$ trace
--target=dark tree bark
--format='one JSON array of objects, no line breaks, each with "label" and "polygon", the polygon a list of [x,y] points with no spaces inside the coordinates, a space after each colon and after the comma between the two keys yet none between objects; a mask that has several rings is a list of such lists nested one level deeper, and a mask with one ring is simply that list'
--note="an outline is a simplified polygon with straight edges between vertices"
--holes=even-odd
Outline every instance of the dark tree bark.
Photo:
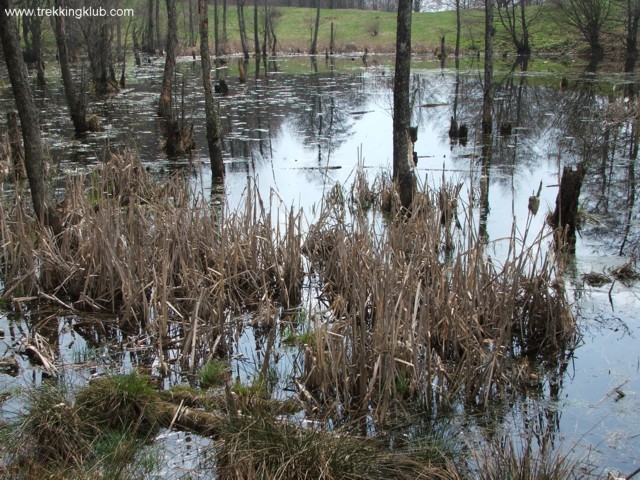
[{"label": "dark tree bark", "polygon": [[227,23],[227,0],[223,0],[223,4],[222,25],[222,39],[223,53],[228,53],[228,46]]},{"label": "dark tree bark", "polygon": [[316,0],[316,14],[314,28],[313,38],[310,50],[311,55],[317,55],[317,42],[319,26],[320,16],[320,0]]},{"label": "dark tree bark", "polygon": [[[66,36],[65,18],[59,15],[55,17],[55,35],[62,78],[66,101],[76,134],[82,134],[88,131],[88,125],[86,120],[85,105],[82,97],[77,94],[71,71]],[[64,0],[55,0],[55,6],[59,8],[64,8],[65,4]]]},{"label": "dark tree bark", "polygon": [[254,43],[256,59],[260,57],[260,44],[259,37],[258,14],[258,0],[254,0]]},{"label": "dark tree bark", "polygon": [[219,0],[213,0],[214,10],[214,51],[216,58],[216,65],[220,56],[220,49],[219,26],[218,2]]},{"label": "dark tree bark", "polygon": [[277,42],[276,31],[275,33],[274,16],[271,10],[269,10],[268,20],[269,32],[271,40],[271,48],[272,56],[276,57]]},{"label": "dark tree bark", "polygon": [[236,5],[237,9],[238,22],[241,45],[243,53],[245,59],[249,60],[249,50],[247,37],[246,30],[246,26],[244,14],[244,0],[238,0]]},{"label": "dark tree bark", "polygon": [[160,0],[156,0],[155,11],[155,16],[156,38],[156,44],[158,49],[162,52],[162,45],[163,47],[162,38],[160,24]]},{"label": "dark tree bark", "polygon": [[24,147],[25,167],[29,183],[34,210],[41,224],[53,227],[55,233],[60,230],[60,222],[54,208],[50,207],[44,169],[42,138],[36,106],[29,85],[27,71],[22,56],[17,24],[14,17],[7,16],[5,10],[13,7],[10,0],[0,0],[0,35],[4,56],[21,125]]},{"label": "dark tree bark", "polygon": [[222,155],[219,122],[214,101],[211,83],[211,63],[209,50],[208,29],[208,13],[207,0],[198,0],[198,10],[200,26],[200,46],[203,80],[203,84],[205,95],[205,104],[207,139],[213,179],[219,181],[223,181],[225,172]]},{"label": "dark tree bark", "polygon": [[[269,36],[268,13],[268,9],[267,4],[265,0],[263,6],[263,21],[264,19],[263,28],[262,56],[265,62],[267,62],[268,50],[268,44],[270,36]],[[266,67],[266,63],[265,64],[265,71],[267,71]]]},{"label": "dark tree bark", "polygon": [[172,90],[178,42],[177,29],[177,19],[176,0],[166,0],[167,12],[167,20],[168,18],[167,29],[166,52],[161,94],[159,101],[159,115],[168,120],[172,118]]},{"label": "dark tree bark", "polygon": [[335,43],[335,37],[334,22],[331,22],[330,29],[330,42],[329,51],[330,55],[334,55]]},{"label": "dark tree bark", "polygon": [[[24,46],[24,60],[29,63],[33,63],[40,62],[41,58],[42,32],[42,16],[33,16],[25,15],[21,17],[22,22],[22,26]],[[41,6],[40,0],[26,0],[22,6],[26,8],[36,8]]]},{"label": "dark tree bark", "polygon": [[130,28],[132,24],[132,19],[130,19],[127,25],[124,38],[124,43],[122,51],[122,55],[120,60],[121,62],[121,72],[120,79],[119,83],[121,88],[125,88],[126,84],[126,66],[127,48],[127,44],[129,33]]},{"label": "dark tree bark", "polygon": [[627,0],[626,4],[626,34],[625,43],[627,55],[629,57],[637,57],[638,53],[637,41],[639,25],[640,25],[640,0]]},{"label": "dark tree bark", "polygon": [[132,35],[133,44],[134,56],[135,62],[137,67],[141,67],[140,48],[138,41],[138,32],[135,27],[134,27]]},{"label": "dark tree bark", "polygon": [[193,5],[194,0],[188,0],[189,2],[189,30],[190,34],[189,38],[190,42],[190,46],[195,46],[196,42],[195,28],[194,24]]},{"label": "dark tree bark", "polygon": [[559,249],[566,249],[570,253],[575,253],[578,206],[578,202],[582,184],[585,174],[584,168],[580,164],[575,171],[570,167],[564,167],[559,189],[557,196],[555,209],[549,220],[550,225],[559,232],[556,233],[556,244]]},{"label": "dark tree bark", "polygon": [[[24,60],[30,63],[34,63],[36,67],[37,77],[37,85],[43,88],[46,84],[44,62],[42,48],[42,16],[28,16],[26,15],[22,17],[22,22],[24,46]],[[41,6],[40,0],[28,0],[22,6],[29,8],[36,8]]]},{"label": "dark tree bark", "polygon": [[399,192],[402,205],[406,210],[410,209],[415,189],[415,179],[412,168],[413,160],[413,153],[409,133],[411,115],[410,104],[410,78],[411,42],[412,0],[399,0],[398,4],[395,71],[394,80],[393,140],[393,177],[399,188]]},{"label": "dark tree bark", "polygon": [[485,0],[485,48],[484,71],[484,89],[483,100],[482,123],[482,128],[483,134],[488,134],[492,132],[494,87],[493,84],[493,41],[495,33],[495,29],[493,23],[493,0]]},{"label": "dark tree bark", "polygon": [[155,31],[154,8],[154,0],[148,0],[147,24],[146,39],[144,49],[145,47],[145,52],[151,54],[155,53]]},{"label": "dark tree bark", "polygon": [[461,19],[460,0],[456,0],[456,41],[455,46],[456,68],[460,67],[459,66],[460,45],[461,27]]},{"label": "dark tree bark", "polygon": [[[112,48],[114,32],[114,22],[112,17],[92,16],[94,17],[83,17],[79,22],[86,43],[94,88],[97,93],[106,93],[117,90],[117,83],[115,77],[115,70],[113,62],[113,53]],[[107,11],[110,7],[111,3],[109,1],[102,3]]]}]

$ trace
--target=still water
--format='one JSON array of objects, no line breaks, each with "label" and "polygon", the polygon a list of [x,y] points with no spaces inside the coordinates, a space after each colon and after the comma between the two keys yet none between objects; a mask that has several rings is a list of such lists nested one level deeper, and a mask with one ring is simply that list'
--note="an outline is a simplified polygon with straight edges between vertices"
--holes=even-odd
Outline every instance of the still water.
[{"label": "still water", "polygon": [[[619,281],[596,288],[582,281],[583,273],[604,273],[634,257],[640,241],[635,202],[635,165],[637,156],[636,75],[619,73],[616,65],[601,67],[600,73],[591,71],[578,59],[531,59],[526,67],[507,60],[496,69],[495,134],[485,146],[479,134],[482,99],[481,65],[466,61],[459,69],[416,58],[412,70],[413,124],[418,126],[416,173],[420,182],[436,186],[445,180],[464,183],[464,191],[473,191],[482,180],[489,184],[489,211],[486,223],[490,253],[500,257],[501,239],[509,235],[513,224],[524,229],[528,199],[542,184],[540,213],[531,221],[534,233],[544,227],[546,214],[553,209],[562,167],[583,161],[589,167],[580,199],[586,220],[564,279],[582,337],[562,382],[560,394],[554,400],[543,392],[498,414],[516,433],[530,428],[564,451],[573,448],[593,465],[629,473],[640,466],[640,347],[640,291],[636,284]],[[371,176],[389,169],[392,162],[392,58],[370,56],[366,66],[358,56],[333,58],[283,57],[258,66],[251,60],[245,85],[239,85],[235,58],[216,70],[229,83],[230,95],[218,98],[223,129],[226,176],[224,195],[230,206],[239,205],[249,177],[255,180],[264,199],[276,194],[284,205],[302,208],[310,222],[323,194],[337,182],[348,186],[358,168]],[[168,158],[162,149],[163,126],[155,112],[164,59],[149,58],[138,68],[129,68],[127,87],[116,95],[93,100],[88,110],[101,118],[102,132],[75,140],[54,63],[47,69],[48,87],[36,95],[53,170],[62,176],[92,169],[106,148],[133,148],[139,152],[146,166],[159,177],[174,169],[192,172],[194,180],[209,195],[211,183],[204,128],[204,109],[198,61],[180,58],[174,98],[176,112],[194,125],[196,151],[190,156]],[[60,319],[60,357],[73,363],[85,344],[70,319]],[[15,319],[0,318],[0,357],[11,354]],[[0,390],[40,381],[27,362],[19,379],[0,374]],[[0,119],[13,105],[5,71],[0,74]],[[452,142],[448,134],[450,118],[469,127],[468,143]],[[460,435],[470,435],[483,422],[461,420]],[[510,124],[511,134],[499,134],[502,124]],[[563,75],[569,80],[569,88],[559,88]],[[135,363],[134,354],[121,363]]]}]

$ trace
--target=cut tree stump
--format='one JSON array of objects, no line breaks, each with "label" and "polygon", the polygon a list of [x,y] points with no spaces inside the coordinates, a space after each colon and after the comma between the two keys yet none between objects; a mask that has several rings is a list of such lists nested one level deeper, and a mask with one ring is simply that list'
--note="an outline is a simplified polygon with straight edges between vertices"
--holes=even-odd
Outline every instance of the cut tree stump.
[{"label": "cut tree stump", "polygon": [[556,230],[555,241],[559,250],[565,250],[569,253],[575,253],[576,241],[576,233],[578,222],[578,202],[581,188],[585,173],[584,167],[580,163],[575,170],[568,166],[564,167],[559,189],[557,196],[555,209],[549,220],[549,224]]}]

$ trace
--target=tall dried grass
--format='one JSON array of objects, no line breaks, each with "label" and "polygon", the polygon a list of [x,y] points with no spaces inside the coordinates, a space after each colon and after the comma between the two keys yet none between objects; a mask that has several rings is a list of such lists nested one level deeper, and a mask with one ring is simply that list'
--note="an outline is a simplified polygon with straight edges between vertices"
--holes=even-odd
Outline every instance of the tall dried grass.
[{"label": "tall dried grass", "polygon": [[282,304],[285,308],[298,305],[303,274],[301,264],[301,216],[290,213],[284,219],[269,210],[278,211],[279,204],[265,205],[252,184],[247,185],[245,210],[230,212],[224,207],[218,208],[190,190],[188,178],[176,176],[165,181],[152,181],[136,155],[127,152],[112,155],[104,165],[88,177],[79,176],[68,178],[61,207],[64,218],[64,231],[55,238],[50,231],[41,231],[22,197],[16,197],[14,203],[0,202],[0,222],[2,273],[4,284],[3,297],[20,301],[29,298],[52,300],[75,310],[91,310],[111,312],[119,316],[121,326],[134,329],[149,328],[155,331],[161,347],[171,324],[184,328],[184,358],[195,351],[196,344],[209,337],[209,346],[220,336],[229,310],[249,309],[267,301]]},{"label": "tall dried grass", "polygon": [[21,197],[0,202],[0,224],[3,296],[19,302],[26,298],[50,300],[77,310],[100,310],[118,314],[122,326],[154,333],[161,365],[170,334],[178,333],[182,364],[193,372],[199,352],[207,354],[224,344],[224,330],[231,312],[250,310],[273,312],[274,302],[287,308],[300,306],[304,276],[319,281],[319,291],[308,296],[325,303],[307,317],[314,340],[304,347],[304,378],[297,384],[315,394],[314,403],[342,411],[373,410],[375,419],[384,420],[392,408],[409,397],[432,410],[461,398],[471,405],[484,406],[539,378],[539,372],[530,371],[532,360],[543,360],[556,371],[573,339],[575,327],[561,279],[562,267],[549,248],[544,232],[517,239],[515,227],[501,261],[488,257],[486,244],[474,222],[473,196],[463,205],[460,186],[444,184],[437,190],[428,188],[416,197],[410,217],[397,215],[399,202],[389,181],[381,177],[371,187],[361,174],[351,193],[351,207],[339,185],[326,196],[318,218],[308,229],[303,246],[302,212],[283,210],[275,194],[266,205],[250,182],[241,209],[218,208],[190,190],[189,179],[179,176],[163,181],[152,181],[133,153],[113,154],[102,168],[89,176],[68,179],[63,207],[65,227],[59,236],[40,230]]},{"label": "tall dried grass", "polygon": [[[445,184],[437,191],[429,188],[415,199],[411,217],[391,215],[382,229],[380,208],[400,205],[388,181],[380,181],[379,203],[373,213],[348,216],[342,196],[336,190],[329,195],[319,219],[311,228],[304,248],[314,269],[320,273],[322,296],[330,300],[330,321],[320,321],[320,316],[313,316],[315,339],[312,355],[307,354],[305,368],[320,401],[348,409],[373,410],[376,419],[383,420],[398,400],[408,395],[430,408],[455,401],[458,396],[475,405],[486,405],[492,400],[505,398],[510,391],[536,376],[528,370],[529,360],[548,355],[557,363],[573,339],[575,324],[560,280],[561,268],[547,248],[547,239],[542,232],[529,242],[516,241],[515,229],[504,258],[500,262],[490,258],[474,224],[472,199],[460,210],[459,187]],[[352,199],[362,197],[352,192]]]}]

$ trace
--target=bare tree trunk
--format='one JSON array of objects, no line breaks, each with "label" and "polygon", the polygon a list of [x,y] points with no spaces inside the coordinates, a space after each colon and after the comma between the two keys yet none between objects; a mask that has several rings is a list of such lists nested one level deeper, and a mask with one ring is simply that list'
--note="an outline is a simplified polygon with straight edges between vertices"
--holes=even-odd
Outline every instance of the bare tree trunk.
[{"label": "bare tree trunk", "polygon": [[455,49],[456,65],[456,69],[459,65],[460,46],[461,24],[461,17],[460,4],[460,0],[456,0],[456,38]]},{"label": "bare tree trunk", "polygon": [[134,26],[133,34],[132,32],[133,45],[135,62],[137,67],[140,67],[141,65],[140,51],[140,47],[138,43],[138,32]]},{"label": "bare tree trunk", "polygon": [[[129,32],[130,28],[132,24],[132,19],[130,19],[127,26],[125,33],[124,43],[122,51],[121,64],[121,73],[119,83],[121,88],[125,88],[126,84],[126,66],[127,48],[127,44]],[[135,26],[134,28],[134,34],[135,32]]]},{"label": "bare tree trunk", "polygon": [[220,56],[220,50],[219,27],[218,3],[218,0],[213,0],[214,8],[214,51],[216,59],[216,65]]},{"label": "bare tree trunk", "polygon": [[310,51],[311,55],[317,55],[317,42],[319,26],[320,16],[320,0],[316,0],[316,14],[314,30],[313,38]]},{"label": "bare tree trunk", "polygon": [[169,121],[172,117],[172,85],[174,74],[178,40],[177,35],[177,19],[176,0],[166,0],[167,14],[168,23],[167,28],[166,53],[161,95],[159,101],[159,107],[158,114]]},{"label": "bare tree trunk", "polygon": [[189,30],[190,34],[189,38],[190,42],[190,46],[195,46],[195,42],[196,40],[194,24],[193,5],[194,0],[188,0],[189,2]]},{"label": "bare tree trunk", "polygon": [[330,35],[330,44],[329,51],[330,55],[334,55],[335,41],[335,37],[334,22],[331,22]]},{"label": "bare tree trunk", "polygon": [[269,32],[271,37],[272,45],[271,43],[271,48],[272,56],[274,57],[276,56],[277,44],[277,39],[274,26],[273,20],[273,16],[270,11],[270,13],[268,17],[269,23]]},{"label": "bare tree trunk", "polygon": [[6,9],[12,8],[11,0],[0,0],[0,37],[2,44],[4,56],[21,125],[24,145],[25,166],[35,213],[42,224],[52,227],[56,233],[60,230],[60,222],[54,208],[50,207],[44,168],[42,138],[36,106],[29,85],[27,72],[22,56],[17,24],[14,18],[6,15]]},{"label": "bare tree trunk", "polygon": [[525,10],[525,4],[524,0],[520,0],[520,18],[522,29],[522,36],[521,45],[519,49],[518,48],[518,53],[524,55],[529,55],[531,52],[529,41],[529,26],[527,22]]},{"label": "bare tree trunk", "polygon": [[[86,120],[84,101],[77,95],[71,71],[66,39],[65,18],[58,14],[55,18],[55,35],[62,78],[66,101],[74,127],[76,134],[82,134],[89,130]],[[65,4],[64,0],[56,0],[54,5],[58,8],[64,8]]]},{"label": "bare tree trunk", "polygon": [[249,50],[246,32],[246,26],[244,14],[244,0],[238,0],[236,5],[237,9],[238,21],[239,30],[241,45],[243,53],[245,59],[249,60]]},{"label": "bare tree trunk", "polygon": [[205,104],[207,139],[213,179],[223,181],[225,173],[222,154],[218,115],[216,111],[211,84],[211,63],[209,50],[208,31],[208,11],[207,0],[198,0],[198,10],[200,26],[200,45],[203,80],[203,84],[205,95]]},{"label": "bare tree trunk", "polygon": [[223,53],[228,53],[228,46],[227,23],[227,0],[223,0],[222,31],[222,39]]},{"label": "bare tree trunk", "polygon": [[148,0],[148,5],[147,30],[144,48],[145,48],[146,53],[152,54],[155,53],[154,38],[155,38],[154,17],[154,0]]},{"label": "bare tree trunk", "polygon": [[256,59],[260,57],[260,44],[259,40],[258,17],[258,0],[254,0],[254,43]]},{"label": "bare tree trunk", "polygon": [[155,12],[156,38],[156,43],[159,51],[162,52],[163,48],[163,45],[160,24],[160,0],[156,0]]},{"label": "bare tree trunk", "polygon": [[640,1],[636,0],[627,0],[627,22],[626,47],[627,55],[630,57],[635,57],[638,55],[637,42],[638,31],[640,22]]},{"label": "bare tree trunk", "polygon": [[264,32],[263,36],[262,55],[265,61],[266,61],[268,54],[267,55],[268,49],[268,43],[270,34],[269,33],[269,15],[268,11],[267,0],[264,0]]},{"label": "bare tree trunk", "polygon": [[492,113],[494,89],[493,84],[493,40],[495,32],[493,24],[493,0],[485,0],[485,46],[484,79],[483,111],[482,114],[482,130],[484,134],[488,134],[492,132],[493,113]]},{"label": "bare tree trunk", "polygon": [[122,51],[123,53],[122,44],[121,19],[120,16],[115,20],[116,22],[116,39],[117,46],[116,55],[116,59],[114,63],[118,63],[122,62]]},{"label": "bare tree trunk", "polygon": [[411,115],[410,104],[411,23],[412,13],[412,0],[399,0],[398,5],[395,72],[394,79],[393,141],[393,178],[397,182],[402,205],[406,210],[410,209],[415,189],[415,179],[412,168],[413,154],[409,133]]}]

